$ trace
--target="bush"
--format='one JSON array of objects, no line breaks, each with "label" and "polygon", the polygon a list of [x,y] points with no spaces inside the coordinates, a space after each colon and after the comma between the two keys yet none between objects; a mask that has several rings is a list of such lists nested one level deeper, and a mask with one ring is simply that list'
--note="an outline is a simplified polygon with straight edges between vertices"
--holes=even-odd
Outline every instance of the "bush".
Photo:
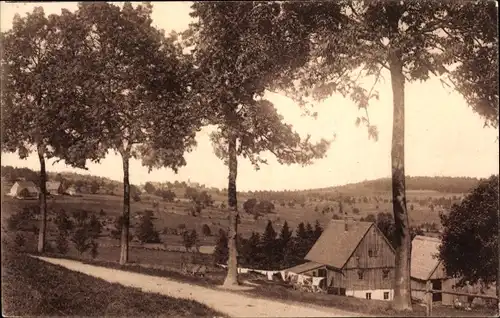
[{"label": "bush", "polygon": [[211,231],[210,227],[206,224],[204,224],[202,228],[202,232],[204,236],[211,236]]},{"label": "bush", "polygon": [[156,231],[152,222],[152,216],[151,218],[152,212],[151,214],[148,210],[141,219],[141,221],[138,227],[137,233],[136,235],[140,242],[145,243],[161,243],[161,241],[159,237],[159,233]]},{"label": "bush", "polygon": [[198,242],[198,237],[197,233],[195,229],[194,228],[191,232],[187,231],[187,230],[183,232],[182,237],[183,235],[183,243],[187,251],[189,251],[193,246],[197,246]]},{"label": "bush", "polygon": [[16,248],[21,249],[25,248],[26,240],[23,234],[19,233],[16,233],[16,235],[14,241]]},{"label": "bush", "polygon": [[69,248],[69,246],[67,236],[66,236],[59,234],[58,235],[56,238],[56,248],[59,254],[65,254],[68,252]]},{"label": "bush", "polygon": [[75,229],[71,238],[71,239],[80,255],[87,251],[91,247],[97,249],[96,242],[95,242],[101,232],[101,225],[94,213],[89,217],[88,212],[84,210],[80,210],[73,213]]}]

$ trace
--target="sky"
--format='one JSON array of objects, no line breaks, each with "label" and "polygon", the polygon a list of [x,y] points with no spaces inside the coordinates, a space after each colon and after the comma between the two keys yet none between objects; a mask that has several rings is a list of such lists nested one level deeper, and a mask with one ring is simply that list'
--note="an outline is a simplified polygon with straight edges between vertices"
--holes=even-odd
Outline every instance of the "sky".
[{"label": "sky", "polygon": [[[369,109],[370,122],[378,127],[379,133],[378,141],[369,140],[366,128],[355,126],[355,119],[362,114],[350,100],[336,95],[314,106],[314,111],[318,112],[317,120],[303,115],[299,106],[283,95],[266,93],[265,97],[274,103],[279,113],[302,135],[311,134],[313,139],[336,137],[326,157],[307,167],[280,165],[269,153],[264,156],[269,159],[269,163],[256,172],[249,162],[243,159],[239,160],[237,185],[239,190],[294,190],[327,187],[391,176],[390,151],[392,128],[392,93],[388,73],[383,73],[383,80],[376,86],[381,98],[371,103]],[[443,87],[437,78],[432,78],[425,82],[407,83],[405,93],[406,111],[405,154],[406,174],[410,176],[463,176],[484,178],[499,172],[498,130],[484,127],[482,119],[470,109],[459,94]],[[214,154],[209,138],[210,128],[204,128],[197,136],[198,147],[186,156],[187,165],[179,170],[177,174],[168,169],[155,170],[148,174],[148,170],[135,160],[130,163],[130,178],[132,184],[142,184],[148,181],[160,182],[189,181],[220,188],[227,188],[228,169]],[[153,2],[153,23],[168,34],[171,30],[180,31],[186,28],[190,22],[190,2]],[[69,167],[61,163],[48,162],[47,170],[57,172],[74,172],[101,176],[121,181],[123,177],[121,158],[111,152],[100,164],[89,163],[87,171]],[[22,16],[32,11],[35,6],[42,6],[46,14],[60,13],[62,7],[74,11],[77,6],[77,2],[27,3],[9,3],[1,2],[1,31],[11,28],[14,15],[18,13]],[[2,164],[39,170],[38,158],[33,155],[22,161],[14,154],[2,154]]]}]

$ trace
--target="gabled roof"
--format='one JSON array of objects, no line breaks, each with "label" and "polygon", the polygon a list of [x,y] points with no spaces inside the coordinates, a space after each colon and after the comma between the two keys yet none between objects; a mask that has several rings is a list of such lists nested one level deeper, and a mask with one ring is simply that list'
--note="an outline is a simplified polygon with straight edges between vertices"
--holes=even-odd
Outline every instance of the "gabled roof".
[{"label": "gabled roof", "polygon": [[314,262],[306,262],[306,263],[298,265],[295,266],[287,269],[287,270],[285,271],[294,273],[299,274],[306,272],[325,266],[326,265]]},{"label": "gabled roof", "polygon": [[34,182],[30,181],[16,181],[13,186],[14,187],[17,183],[19,191],[25,188],[29,190],[34,190],[38,191],[38,189]]},{"label": "gabled roof", "polygon": [[339,269],[343,268],[371,226],[375,224],[371,222],[355,221],[348,221],[348,230],[345,231],[345,220],[331,220],[329,224],[304,259],[314,262],[331,266]]},{"label": "gabled roof", "polygon": [[422,280],[428,280],[439,265],[440,261],[436,256],[439,252],[439,247],[441,240],[437,238],[431,237],[421,236],[417,236],[412,240],[411,261],[411,277]]},{"label": "gabled roof", "polygon": [[47,181],[46,184],[46,189],[49,190],[58,190],[61,186],[61,182],[55,181]]}]

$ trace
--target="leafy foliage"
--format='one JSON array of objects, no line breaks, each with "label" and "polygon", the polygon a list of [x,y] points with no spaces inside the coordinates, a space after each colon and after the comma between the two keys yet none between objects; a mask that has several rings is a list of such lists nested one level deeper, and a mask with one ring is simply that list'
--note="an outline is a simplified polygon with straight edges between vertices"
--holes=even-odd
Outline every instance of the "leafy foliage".
[{"label": "leafy foliage", "polygon": [[73,223],[70,218],[68,214],[66,213],[64,209],[61,209],[57,215],[54,222],[56,224],[58,231],[56,239],[56,248],[59,253],[64,254],[68,253],[69,247],[68,242],[68,238],[73,227]]},{"label": "leafy foliage", "polygon": [[[491,80],[492,84],[483,82],[481,67],[488,68],[488,56],[494,59],[492,52],[497,56],[498,42],[496,35],[496,6],[490,2],[446,2],[424,1],[412,2],[380,1],[359,1],[318,2],[303,2],[299,4],[293,2],[283,8],[303,17],[297,21],[302,24],[290,29],[291,36],[302,40],[304,35],[292,32],[300,28],[306,33],[310,49],[307,53],[308,61],[297,74],[297,85],[291,85],[287,92],[299,99],[310,96],[316,100],[323,100],[336,92],[351,99],[364,114],[356,119],[356,125],[365,124],[368,130],[368,137],[378,139],[377,128],[369,122],[368,108],[370,101],[379,97],[375,89],[384,69],[390,71],[394,110],[392,148],[391,152],[393,205],[395,221],[396,265],[394,304],[399,309],[411,309],[409,256],[411,244],[405,194],[404,145],[404,94],[405,82],[423,81],[432,76],[447,75],[449,79],[454,76],[464,80],[465,85],[456,87],[480,114],[486,117],[487,122],[498,121],[498,77],[496,71],[489,72],[485,78]],[[369,89],[360,83],[362,78],[373,78],[373,85]],[[460,64],[457,72],[451,74],[447,67],[456,62]],[[467,62],[462,63],[456,58],[457,48]],[[484,21],[473,23],[476,16],[485,17]],[[469,33],[469,26],[478,31]],[[325,16],[327,8],[332,13]],[[443,83],[449,84],[442,78]]]},{"label": "leafy foliage", "polygon": [[220,229],[217,241],[214,252],[214,262],[218,264],[226,264],[228,260],[228,238],[226,233],[224,230]]},{"label": "leafy foliage", "polygon": [[282,56],[297,56],[298,43],[286,42],[289,38],[284,29],[274,28],[284,23],[291,25],[280,14],[280,4],[265,2],[198,2],[193,4],[191,16],[198,19],[183,36],[186,47],[193,46],[192,54],[196,68],[197,81],[194,86],[194,103],[204,106],[207,123],[217,126],[217,130],[210,135],[215,154],[229,167],[228,192],[228,201],[230,209],[229,256],[229,269],[225,284],[230,285],[237,284],[237,227],[238,221],[236,183],[238,155],[248,159],[256,169],[267,160],[260,154],[267,151],[271,152],[280,163],[296,163],[304,165],[324,156],[329,145],[328,141],[322,140],[315,144],[309,143],[309,136],[304,140],[287,125],[283,123],[283,117],[278,114],[273,104],[262,98],[269,83],[279,74],[296,66]]},{"label": "leafy foliage", "polygon": [[3,77],[2,100],[2,151],[18,151],[20,158],[26,158],[34,147],[40,156],[47,158],[57,157],[65,160],[67,164],[84,168],[86,159],[97,159],[92,150],[92,143],[86,142],[86,131],[91,128],[90,123],[81,121],[80,114],[84,97],[81,90],[86,84],[89,77],[80,65],[85,65],[83,52],[73,45],[81,34],[74,15],[65,9],[60,15],[51,15],[47,17],[41,7],[36,7],[32,13],[28,13],[25,17],[15,16],[12,29],[2,33],[1,39],[3,50],[1,65]]},{"label": "leafy foliage", "polygon": [[185,198],[186,198],[190,199],[193,205],[192,208],[192,214],[195,215],[201,213],[202,210],[208,207],[214,206],[213,205],[214,201],[207,191],[199,191],[198,189],[190,187],[187,187],[185,193]]},{"label": "leafy foliage", "polygon": [[479,185],[468,194],[460,204],[454,204],[448,214],[442,214],[441,219],[444,229],[442,235],[442,242],[439,256],[444,262],[447,273],[452,276],[461,277],[462,283],[468,280],[473,283],[481,279],[485,284],[496,280],[498,265],[498,207],[499,180],[497,174],[481,181]]},{"label": "leafy foliage", "polygon": [[145,212],[141,218],[140,222],[138,225],[137,233],[136,235],[140,242],[145,243],[161,243],[160,239],[159,234],[156,230],[152,221],[152,212]]},{"label": "leafy foliage", "polygon": [[210,227],[206,224],[203,224],[202,228],[202,232],[204,236],[210,236],[212,235]]},{"label": "leafy foliage", "polygon": [[173,202],[176,197],[176,193],[169,189],[158,189],[155,194],[158,196],[162,197],[163,199],[164,200],[168,202]]},{"label": "leafy foliage", "polygon": [[183,243],[187,251],[191,250],[192,247],[198,247],[198,242],[199,242],[197,233],[195,229],[191,230],[193,231],[187,231],[189,230],[184,231],[182,235]]},{"label": "leafy foliage", "polygon": [[78,210],[73,212],[73,216],[74,230],[70,239],[74,243],[75,247],[80,254],[82,254],[87,251],[91,248],[92,252],[92,256],[96,255],[97,244],[96,240],[97,240],[101,232],[101,224],[97,218],[95,214],[90,215],[86,210]]}]

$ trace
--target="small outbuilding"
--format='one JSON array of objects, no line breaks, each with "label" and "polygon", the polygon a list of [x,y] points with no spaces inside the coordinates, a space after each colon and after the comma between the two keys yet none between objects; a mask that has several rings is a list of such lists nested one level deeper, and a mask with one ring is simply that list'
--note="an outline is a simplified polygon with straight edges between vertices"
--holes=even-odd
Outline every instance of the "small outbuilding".
[{"label": "small outbuilding", "polygon": [[[441,242],[439,238],[423,236],[417,236],[412,240],[411,263],[411,286],[412,290],[411,294],[413,299],[421,301],[425,301],[425,292],[413,290],[414,289],[425,289],[428,283],[433,290],[453,291],[453,288],[457,280],[446,275],[445,267],[442,261],[438,259],[439,249]],[[445,305],[453,305],[455,296],[449,294],[433,293],[433,301]]]}]

